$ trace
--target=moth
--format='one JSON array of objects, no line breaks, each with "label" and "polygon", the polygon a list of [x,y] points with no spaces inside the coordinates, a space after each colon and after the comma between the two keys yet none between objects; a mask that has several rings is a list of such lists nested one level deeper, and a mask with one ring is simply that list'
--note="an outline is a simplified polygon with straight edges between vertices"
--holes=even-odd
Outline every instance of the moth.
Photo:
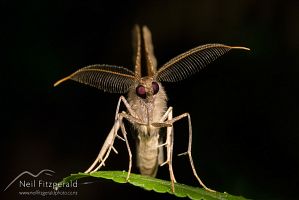
[{"label": "moth", "polygon": [[[173,118],[173,107],[167,107],[167,96],[161,82],[176,82],[185,79],[194,74],[225,53],[233,49],[238,49],[249,50],[248,48],[237,46],[229,46],[221,44],[206,44],[194,48],[173,58],[157,69],[157,61],[155,57],[151,34],[150,30],[145,25],[141,28],[136,24],[133,31],[133,43],[135,68],[134,72],[124,67],[112,65],[96,64],[85,67],[58,81],[53,85],[56,86],[65,81],[70,79],[111,93],[127,93],[127,100],[124,96],[120,96],[116,108],[114,123],[97,157],[90,167],[84,172],[88,173],[98,171],[105,163],[110,154],[111,150],[117,153],[117,151],[113,145],[116,138],[123,140],[126,144],[129,157],[129,162],[127,180],[129,179],[132,165],[132,154],[129,142],[128,142],[126,129],[124,125],[124,120],[127,120],[137,131],[136,144],[137,167],[139,168],[141,174],[149,176],[155,177],[159,166],[168,165],[171,183],[173,192],[176,180],[174,175],[172,162],[173,154],[174,129],[173,125],[176,121],[187,118],[189,127],[188,132],[189,136],[188,148],[186,152],[178,155],[188,155],[192,171],[195,177],[203,188],[209,191],[214,191],[206,186],[199,177],[195,168],[191,152],[192,144],[192,131],[191,118],[189,113],[184,113]],[[143,76],[141,67],[145,65],[147,74]],[[120,109],[121,104],[125,105],[126,110],[122,111]],[[161,134],[162,128],[166,129],[166,136]],[[166,148],[166,160],[163,152]]]}]

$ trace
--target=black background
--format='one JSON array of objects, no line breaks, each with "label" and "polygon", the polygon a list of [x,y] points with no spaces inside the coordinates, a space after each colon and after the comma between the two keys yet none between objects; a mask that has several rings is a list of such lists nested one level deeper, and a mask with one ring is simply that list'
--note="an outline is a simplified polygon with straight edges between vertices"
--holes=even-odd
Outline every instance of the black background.
[{"label": "black background", "polygon": [[[199,73],[184,81],[172,84],[164,84],[169,98],[168,104],[174,107],[174,115],[190,112],[193,124],[193,156],[200,176],[208,186],[217,190],[254,199],[296,199],[299,174],[299,109],[298,105],[299,71],[298,64],[299,36],[299,1],[211,1],[207,0],[201,1],[79,1],[15,1],[1,0],[1,92],[1,132],[2,138],[1,153],[2,157],[1,184],[3,190],[11,180],[24,170],[36,173],[43,169],[50,169],[56,171],[55,178],[58,180],[71,173],[85,170],[94,159],[108,132],[112,126],[115,109],[119,95],[107,93],[70,81],[54,88],[52,83],[86,65],[100,63],[132,67],[131,30],[134,24],[146,24],[152,31],[156,56],[160,64],[189,49],[204,43],[220,43],[250,47],[251,51],[234,50],[223,56]],[[173,199],[173,196],[146,191],[126,184],[117,184],[104,180],[93,180],[93,184],[81,185],[73,199],[107,199],[112,198]],[[174,169],[178,182],[198,186],[185,157],[174,157]],[[110,157],[104,170],[127,170],[127,155],[124,143],[118,142],[116,146],[120,153]],[[187,147],[187,121],[180,121],[175,127],[175,154],[185,151]],[[8,199],[20,198],[18,185],[14,184],[6,191],[1,193]],[[167,166],[159,169],[158,177],[169,180]],[[131,147],[135,143],[130,136]],[[56,197],[38,197],[42,199]]]}]

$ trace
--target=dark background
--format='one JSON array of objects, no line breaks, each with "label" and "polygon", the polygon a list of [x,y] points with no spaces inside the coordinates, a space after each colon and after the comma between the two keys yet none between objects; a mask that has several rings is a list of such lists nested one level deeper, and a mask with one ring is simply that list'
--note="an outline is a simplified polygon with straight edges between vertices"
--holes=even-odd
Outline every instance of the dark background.
[{"label": "dark background", "polygon": [[[234,50],[220,58],[208,67],[187,80],[172,84],[164,84],[169,98],[169,105],[174,106],[174,115],[190,112],[193,124],[193,157],[200,176],[208,186],[216,190],[255,199],[298,199],[299,171],[299,109],[298,105],[299,73],[298,61],[299,39],[299,1],[260,1],[256,0],[238,1],[126,1],[15,1],[1,0],[1,114],[2,151],[1,190],[5,188],[11,180],[24,170],[36,173],[43,169],[50,169],[56,171],[55,178],[59,180],[71,173],[85,170],[95,157],[113,123],[114,114],[119,94],[110,94],[70,81],[54,88],[52,83],[86,65],[99,63],[120,65],[132,67],[131,30],[135,23],[148,25],[152,32],[156,56],[160,64],[189,49],[204,43],[218,43],[250,47],[251,51]],[[173,199],[173,196],[145,191],[127,184],[118,184],[104,180],[94,180],[93,184],[79,186],[78,193],[73,199],[106,199],[113,198]],[[174,169],[178,182],[198,186],[185,157],[174,157]],[[127,155],[124,143],[117,142],[118,155],[112,154],[103,170],[127,170]],[[181,121],[175,127],[175,154],[185,151],[187,147],[187,121]],[[1,194],[8,199],[17,199],[19,188],[16,184]],[[158,178],[169,179],[167,166],[159,169]],[[135,144],[130,136],[131,147]],[[43,199],[52,197],[39,197]]]}]

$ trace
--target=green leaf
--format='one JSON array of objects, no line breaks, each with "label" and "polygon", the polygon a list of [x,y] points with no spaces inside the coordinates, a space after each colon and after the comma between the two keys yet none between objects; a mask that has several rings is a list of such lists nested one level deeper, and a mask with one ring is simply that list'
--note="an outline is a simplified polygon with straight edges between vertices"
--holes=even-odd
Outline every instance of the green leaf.
[{"label": "green leaf", "polygon": [[[178,183],[175,183],[175,192],[172,192],[171,186],[171,182],[146,176],[131,173],[129,178],[128,183],[133,184],[132,185],[140,187],[146,190],[153,190],[159,193],[166,193],[172,194],[178,197],[189,197],[190,199],[207,200],[247,200],[243,197],[239,196],[234,196],[227,193],[213,192],[206,191],[205,189],[190,186]],[[109,179],[114,181],[118,183],[126,183],[127,172],[123,171],[98,171],[89,174],[80,172],[76,174],[72,174],[62,180],[59,184],[62,185],[82,178],[91,177]]]}]

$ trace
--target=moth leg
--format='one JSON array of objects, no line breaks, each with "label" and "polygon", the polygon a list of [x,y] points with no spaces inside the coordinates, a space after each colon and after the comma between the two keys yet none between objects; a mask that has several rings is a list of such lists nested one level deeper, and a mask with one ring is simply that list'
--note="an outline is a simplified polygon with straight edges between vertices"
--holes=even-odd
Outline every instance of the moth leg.
[{"label": "moth leg", "polygon": [[125,97],[124,96],[120,96],[120,98],[119,98],[116,110],[115,116],[115,120],[117,120],[118,115],[120,112],[119,113],[120,104],[122,101],[128,111],[130,115],[136,118],[139,118],[137,115],[132,109],[130,105],[127,101]]},{"label": "moth leg", "polygon": [[191,152],[192,144],[192,131],[191,118],[189,114],[190,113],[185,113],[169,120],[169,119],[164,123],[171,124],[172,124],[177,121],[183,118],[187,117],[188,119],[189,134],[188,151],[185,153],[182,154],[188,154],[189,159],[193,173],[196,178],[201,186],[206,190],[211,192],[215,192],[216,191],[209,188],[206,186],[205,185],[199,177],[196,171],[193,160]]},{"label": "moth leg", "polygon": [[159,121],[160,122],[153,122],[151,125],[158,128],[169,127],[170,127],[173,125],[164,121],[167,119],[168,119],[170,113],[172,113],[173,107],[169,107],[165,113],[164,114]]},{"label": "moth leg", "polygon": [[[167,158],[169,169],[170,176],[172,187],[172,191],[174,192],[175,190],[174,183],[176,183],[176,182],[173,170],[172,163],[173,151],[174,133],[174,129],[172,125],[171,127],[167,127],[167,136],[166,140],[167,146]],[[172,108],[171,108],[168,115],[168,120],[172,120]]]},{"label": "moth leg", "polygon": [[[136,123],[144,125],[146,125],[146,124],[142,122],[135,112],[134,112],[124,96],[120,96],[117,106],[115,116],[115,121],[118,120],[120,112],[119,113],[120,105],[120,104],[122,101],[129,113],[128,115],[124,110],[122,113],[122,117],[124,117],[129,121],[132,123],[136,122]],[[118,135],[115,136],[124,141],[126,140],[122,138]]]},{"label": "moth leg", "polygon": [[[167,157],[165,162],[159,165],[162,166],[168,163],[170,177],[172,186],[172,191],[175,192],[174,183],[176,183],[172,165],[173,150],[174,132],[173,125],[167,122],[172,120],[172,107],[169,107],[165,114],[162,117],[159,122],[150,124],[152,125],[152,126],[161,128],[163,127],[167,127],[166,142],[163,144],[161,144],[157,147],[159,148],[163,148],[161,147],[166,146],[167,153]],[[167,121],[164,120],[168,119],[167,120]]]},{"label": "moth leg", "polygon": [[[118,130],[120,126],[118,121],[117,121],[112,128],[109,133],[99,153],[97,157],[90,167],[84,172],[87,173],[88,173],[96,171],[102,166],[103,166],[105,161],[109,155],[111,150],[116,136],[117,130]],[[99,162],[100,164],[95,169],[95,167]]]},{"label": "moth leg", "polygon": [[158,149],[159,147],[158,159],[158,163],[160,166],[163,162],[164,164],[164,149],[163,147],[167,144],[163,143],[163,139],[159,136],[159,140],[158,145],[159,143]]},{"label": "moth leg", "polygon": [[[158,159],[158,163],[160,166],[164,163],[166,164],[164,160],[164,155],[163,151],[164,149],[163,147],[167,145],[166,141],[164,144],[162,138],[159,138],[159,147],[158,145],[159,150]],[[155,123],[151,124],[154,125],[156,124],[159,128],[160,124],[162,127],[166,127],[168,126],[163,126],[163,122],[168,118],[169,112],[171,112],[173,108],[171,107],[169,107],[160,120],[159,123]]]},{"label": "moth leg", "polygon": [[[121,102],[123,102],[125,106],[131,115],[136,116],[135,112],[131,109],[131,107],[125,98],[126,97],[121,96],[118,101],[117,108],[116,106],[115,121],[114,126],[113,126],[106,139],[97,157],[90,167],[84,172],[87,173],[88,173],[96,171],[102,166],[104,165],[104,162],[108,157],[112,148],[113,148],[113,144],[115,139],[115,137],[117,137],[123,140],[126,140],[117,135],[117,133],[120,127],[120,124],[117,118],[118,118],[119,111]],[[94,167],[98,164],[96,163],[100,163],[98,167]]]},{"label": "moth leg", "polygon": [[123,116],[122,114],[124,113],[120,113],[119,116],[120,116],[119,119],[120,122],[119,122],[121,125],[121,131],[125,140],[127,149],[128,150],[129,162],[128,172],[126,180],[127,182],[130,176],[132,165],[132,155],[131,151],[127,137],[127,132],[126,132],[124,124],[122,120],[123,120]]},{"label": "moth leg", "polygon": [[160,123],[163,123],[168,117],[169,113],[173,111],[173,107],[170,106],[164,114],[160,120]]}]

